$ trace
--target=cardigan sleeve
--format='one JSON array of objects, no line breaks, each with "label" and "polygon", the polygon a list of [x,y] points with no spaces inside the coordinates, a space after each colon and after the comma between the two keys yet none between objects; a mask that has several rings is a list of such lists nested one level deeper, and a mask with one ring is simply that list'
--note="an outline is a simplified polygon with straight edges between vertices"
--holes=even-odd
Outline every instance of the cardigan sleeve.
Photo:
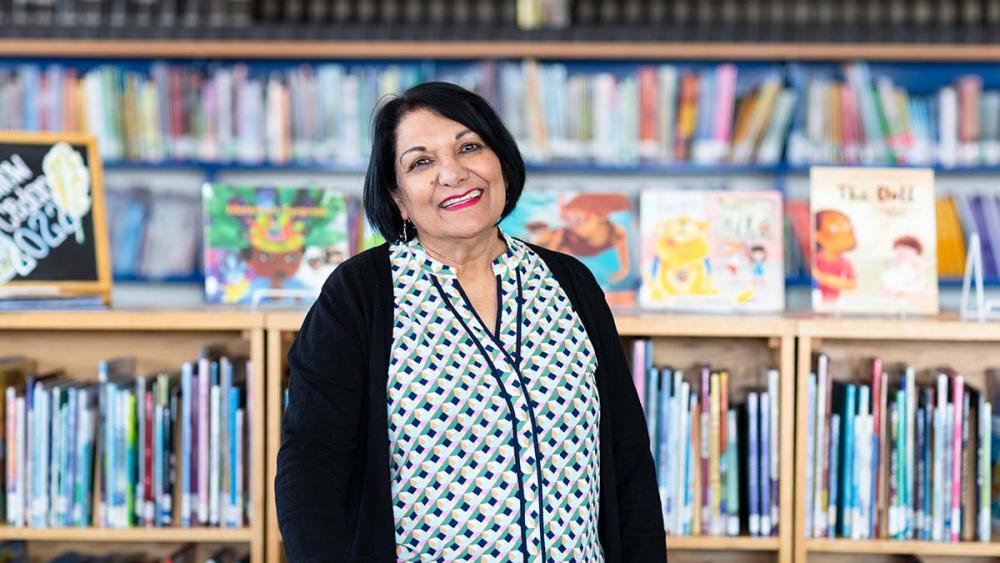
[{"label": "cardigan sleeve", "polygon": [[593,300],[592,310],[597,312],[597,319],[605,362],[604,370],[608,377],[612,402],[611,408],[614,446],[615,473],[624,562],[666,562],[666,540],[654,465],[644,413],[638,398],[614,319],[603,292],[592,273],[580,263],[586,282],[584,287],[587,300]]},{"label": "cardigan sleeve", "polygon": [[350,265],[345,263],[335,270],[324,286],[319,297],[308,313],[288,354],[290,373],[287,408],[282,419],[282,443],[278,454],[275,487],[277,515],[288,560],[292,562],[321,561],[339,561],[348,559],[350,525],[354,495],[351,485],[363,425],[366,360],[364,330],[364,316],[358,296],[364,295],[357,277],[349,275]]}]

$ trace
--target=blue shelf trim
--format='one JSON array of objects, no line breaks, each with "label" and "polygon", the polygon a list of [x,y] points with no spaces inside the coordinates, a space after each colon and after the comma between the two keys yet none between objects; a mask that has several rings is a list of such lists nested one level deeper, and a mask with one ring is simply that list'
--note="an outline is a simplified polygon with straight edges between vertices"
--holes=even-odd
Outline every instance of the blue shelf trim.
[{"label": "blue shelf trim", "polygon": [[[527,172],[538,173],[609,174],[661,174],[684,175],[742,175],[751,174],[762,175],[809,174],[810,165],[792,166],[783,164],[771,165],[702,165],[690,163],[643,163],[632,165],[609,165],[580,162],[554,162],[550,163],[526,163]],[[345,165],[313,163],[293,163],[283,164],[197,161],[193,160],[169,160],[158,162],[122,161],[106,161],[103,168],[110,170],[161,170],[192,171],[214,174],[226,172],[296,172],[363,175],[367,168],[363,165]],[[819,166],[851,166],[905,168],[932,168],[937,174],[950,175],[1000,174],[1000,166],[958,167],[926,166],[873,165],[815,164]]]},{"label": "blue shelf trim", "polygon": [[[900,165],[878,164],[865,165],[857,164],[838,164],[834,163],[830,164],[816,163],[815,166],[843,166],[869,168],[930,168],[937,174],[954,175],[995,174],[1000,174],[1000,166],[967,166],[947,167],[939,165],[928,165],[924,166],[916,165]],[[789,165],[784,167],[784,172],[791,174],[808,174],[812,165]]]},{"label": "blue shelf trim", "polygon": [[164,278],[155,278],[146,276],[131,274],[117,274],[113,276],[114,283],[143,283],[179,285],[184,284],[204,284],[204,276],[199,272],[190,275],[172,276],[168,276]]},{"label": "blue shelf trim", "polygon": [[[784,166],[754,165],[701,165],[689,163],[668,164],[650,163],[642,163],[634,165],[607,165],[580,162],[526,163],[528,172],[545,173],[568,173],[591,174],[597,173],[618,174],[666,174],[689,175],[738,175],[749,174],[770,175],[779,174],[784,170]],[[366,167],[362,165],[358,166],[314,163],[293,163],[285,164],[194,161],[190,160],[178,161],[171,160],[158,162],[120,161],[106,161],[103,167],[109,170],[158,170],[199,171],[209,174],[246,171],[259,172],[301,172],[351,174],[365,174]]]}]

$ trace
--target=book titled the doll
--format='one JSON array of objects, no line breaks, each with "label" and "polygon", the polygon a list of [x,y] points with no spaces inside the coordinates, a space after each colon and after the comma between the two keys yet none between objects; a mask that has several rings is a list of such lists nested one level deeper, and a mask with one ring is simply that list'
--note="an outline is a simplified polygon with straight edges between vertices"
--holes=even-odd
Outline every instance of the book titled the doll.
[{"label": "book titled the doll", "polygon": [[856,313],[933,314],[938,312],[937,243],[933,170],[925,169],[813,167],[810,174],[812,305],[816,312]]}]

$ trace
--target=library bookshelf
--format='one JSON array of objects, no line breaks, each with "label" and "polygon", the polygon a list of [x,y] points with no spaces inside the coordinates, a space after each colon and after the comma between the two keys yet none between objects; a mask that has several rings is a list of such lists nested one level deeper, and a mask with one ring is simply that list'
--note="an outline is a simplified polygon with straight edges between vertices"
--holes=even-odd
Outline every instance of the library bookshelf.
[{"label": "library bookshelf", "polygon": [[536,57],[562,59],[781,60],[836,60],[955,61],[1000,61],[1000,44],[941,44],[923,43],[877,44],[873,43],[703,42],[571,41],[420,41],[198,40],[68,40],[19,38],[0,40],[0,57],[214,58],[223,59],[335,59],[424,58],[447,59]]},{"label": "library bookshelf", "polygon": [[[780,517],[782,522],[790,523],[792,518],[793,422],[794,394],[794,322],[778,317],[671,316],[650,314],[639,315],[617,314],[615,323],[624,342],[636,338],[654,339],[654,363],[687,366],[710,360],[714,365],[729,367],[733,378],[732,387],[738,400],[741,384],[759,386],[765,383],[760,371],[766,364],[780,368],[781,411],[780,426],[781,445],[780,456]],[[283,552],[273,504],[273,482],[280,439],[280,421],[284,383],[288,375],[285,358],[304,317],[303,311],[269,312],[265,322],[267,330],[268,440],[268,501],[267,550],[269,563],[283,562]],[[668,537],[667,543],[671,561],[769,561],[792,563],[792,531],[789,523],[785,524],[777,537],[724,537],[720,536]]]},{"label": "library bookshelf", "polygon": [[112,549],[127,551],[140,550],[154,557],[163,558],[182,544],[195,544],[195,559],[206,560],[219,545],[234,545],[238,553],[248,550],[252,563],[264,563],[265,498],[264,494],[265,448],[262,411],[264,394],[264,331],[263,314],[229,309],[186,311],[143,310],[6,313],[0,316],[0,356],[21,355],[37,360],[40,371],[61,367],[72,378],[96,381],[98,361],[124,355],[135,356],[137,373],[174,372],[184,362],[196,358],[200,346],[207,343],[223,343],[230,349],[247,355],[251,363],[248,380],[257,410],[251,425],[251,454],[249,461],[251,496],[249,524],[242,528],[192,527],[145,528],[35,528],[0,526],[0,541],[21,540],[28,542],[30,557],[48,560],[69,549],[82,553],[103,554]]},{"label": "library bookshelf", "polygon": [[924,370],[945,365],[957,370],[971,386],[986,390],[984,370],[1000,362],[996,352],[1000,339],[1000,323],[963,322],[954,316],[943,315],[935,317],[915,317],[904,319],[880,318],[800,318],[797,323],[798,350],[796,410],[795,528],[794,532],[795,558],[796,563],[836,561],[846,555],[865,556],[872,561],[890,561],[899,556],[913,556],[918,558],[947,557],[949,561],[980,561],[1000,559],[1000,541],[949,543],[884,539],[855,540],[805,538],[808,393],[806,382],[812,367],[813,353],[823,352],[830,358],[831,376],[836,380],[863,381],[861,374],[870,374],[869,359],[875,355],[883,361],[883,369],[892,374],[895,365],[906,363],[916,369],[918,385],[926,384]]}]

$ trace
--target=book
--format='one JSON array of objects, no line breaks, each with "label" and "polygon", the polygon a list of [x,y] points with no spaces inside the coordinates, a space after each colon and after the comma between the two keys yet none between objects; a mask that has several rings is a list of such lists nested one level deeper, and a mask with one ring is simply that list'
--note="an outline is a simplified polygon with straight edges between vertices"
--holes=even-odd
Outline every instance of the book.
[{"label": "book", "polygon": [[502,221],[501,227],[507,234],[541,246],[577,257],[588,267],[604,290],[610,306],[634,307],[639,281],[637,262],[638,247],[634,200],[624,193],[540,189],[525,191],[511,214]]},{"label": "book", "polygon": [[218,303],[251,303],[255,301],[290,303],[312,302],[327,278],[337,266],[351,254],[347,196],[340,192],[318,188],[258,188],[205,183],[203,188],[205,285],[206,301]]},{"label": "book", "polygon": [[776,312],[784,309],[783,228],[781,194],[775,191],[669,190],[649,189],[640,193],[640,230],[641,241],[640,264],[642,275],[638,301],[643,308],[721,312]]},{"label": "book", "polygon": [[935,314],[938,310],[937,262],[933,171],[925,169],[814,167],[810,175],[812,270],[812,305],[816,312]]}]

